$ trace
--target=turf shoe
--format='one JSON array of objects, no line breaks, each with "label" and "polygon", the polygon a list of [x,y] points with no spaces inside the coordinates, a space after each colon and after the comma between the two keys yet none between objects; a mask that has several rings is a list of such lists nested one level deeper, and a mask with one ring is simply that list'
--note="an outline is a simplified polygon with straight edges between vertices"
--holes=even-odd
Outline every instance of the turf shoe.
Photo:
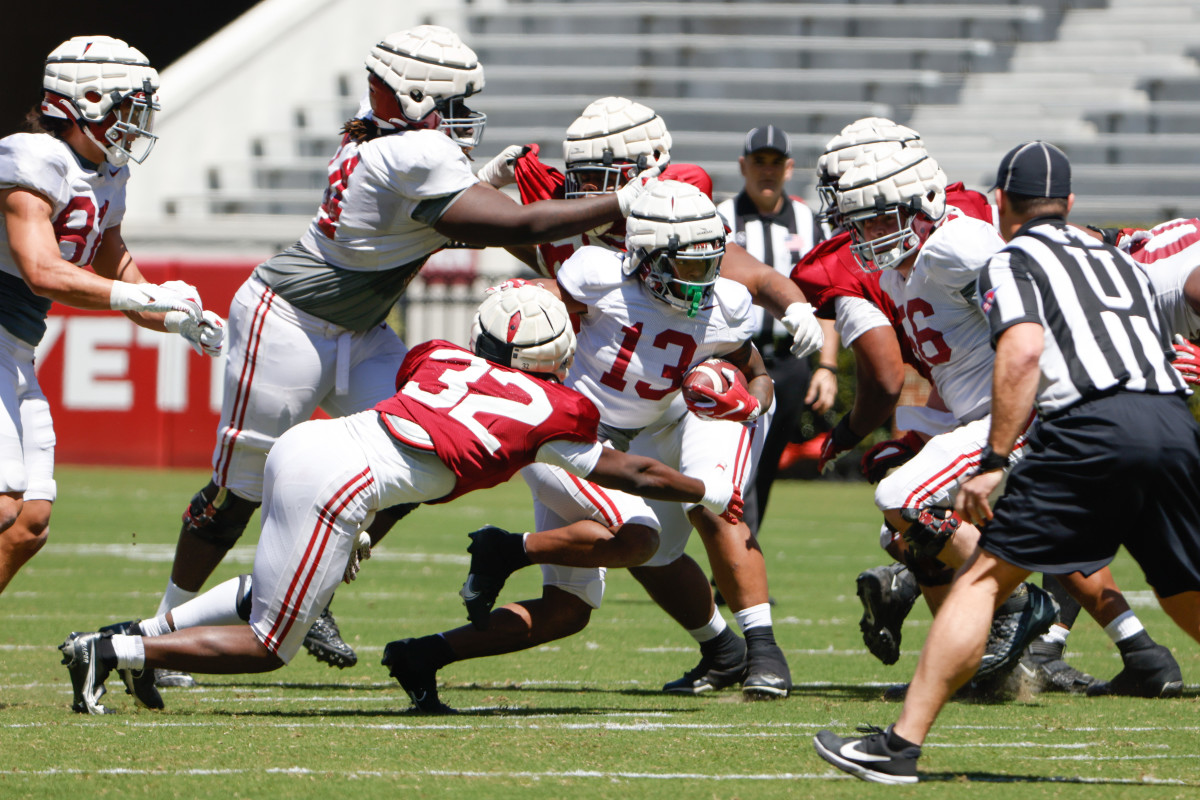
[{"label": "turf shoe", "polygon": [[154,669],[154,683],[157,688],[193,688],[197,686],[197,682],[192,675],[186,672],[166,669]]},{"label": "turf shoe", "polygon": [[994,614],[984,654],[975,677],[977,681],[997,674],[1009,672],[1014,668],[1027,647],[1035,638],[1048,631],[1057,616],[1056,604],[1048,593],[1034,584],[1024,583],[1016,589],[1010,597],[1001,604]]},{"label": "turf shoe", "polygon": [[812,741],[819,756],[834,766],[865,781],[888,784],[910,784],[918,782],[917,762],[921,754],[921,747],[907,743],[899,744],[891,726],[885,730],[872,726],[859,726],[858,731],[867,735],[863,737],[842,738],[827,730],[820,730]]},{"label": "turf shoe", "polygon": [[869,569],[859,574],[856,580],[857,594],[863,607],[863,615],[859,623],[864,642],[871,653],[885,665],[895,664],[900,655],[901,627],[920,593],[916,579],[903,564],[894,563]]},{"label": "turf shoe", "polygon": [[[162,698],[156,687],[155,669],[134,670],[117,668],[117,672],[125,686],[127,694],[133,697],[139,707],[157,710],[164,709],[164,704]],[[101,635],[122,635],[139,636],[143,635],[139,624],[140,620],[117,623],[99,628]]]},{"label": "turf shoe", "polygon": [[697,695],[719,690],[742,682],[747,670],[747,644],[730,629],[726,628],[721,634],[709,641],[700,644],[701,659],[697,666],[687,672],[681,677],[664,685],[662,691],[671,694]]},{"label": "turf shoe", "polygon": [[1062,659],[1065,643],[1052,643],[1037,639],[1029,645],[1014,671],[1021,685],[1035,693],[1048,692],[1060,692],[1074,694],[1086,693],[1088,687],[1097,680],[1092,676],[1077,669]]},{"label": "turf shoe", "polygon": [[489,629],[491,612],[508,576],[530,562],[524,554],[522,535],[509,532],[496,526],[487,525],[469,534],[471,543],[468,548],[471,558],[468,576],[459,593],[466,608],[468,618],[476,630]]},{"label": "turf shoe", "polygon": [[67,667],[72,682],[73,694],[72,710],[77,713],[100,715],[110,713],[99,701],[105,691],[104,683],[111,670],[103,665],[96,655],[96,643],[102,638],[102,633],[88,633],[72,632],[59,648],[63,656],[61,663]]},{"label": "turf shoe", "polygon": [[303,641],[304,648],[319,661],[340,669],[355,666],[358,659],[354,650],[342,639],[339,628],[327,605],[322,613],[312,625]]},{"label": "turf shoe", "polygon": [[787,697],[791,687],[790,670],[783,652],[775,642],[771,629],[755,627],[745,632],[747,647],[747,671],[742,683],[743,695],[751,699],[781,699]]},{"label": "turf shoe", "polygon": [[420,644],[417,639],[409,638],[391,642],[385,646],[381,663],[389,668],[390,675],[396,678],[409,697],[417,711],[424,714],[456,714],[455,710],[441,702],[437,691],[436,669],[422,658]]},{"label": "turf shoe", "polygon": [[1126,642],[1118,643],[1124,665],[1123,669],[1110,681],[1096,681],[1087,688],[1087,696],[1124,696],[1150,698],[1165,697],[1178,697],[1182,694],[1183,682],[1180,667],[1171,652],[1164,646],[1153,642],[1144,630],[1135,636],[1132,648]]}]

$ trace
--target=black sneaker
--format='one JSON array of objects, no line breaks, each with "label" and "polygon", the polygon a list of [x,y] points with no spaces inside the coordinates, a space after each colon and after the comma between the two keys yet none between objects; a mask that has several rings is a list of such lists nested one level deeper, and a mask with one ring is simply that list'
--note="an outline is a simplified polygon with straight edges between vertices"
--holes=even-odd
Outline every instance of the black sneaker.
[{"label": "black sneaker", "polygon": [[999,607],[993,617],[985,652],[975,677],[977,681],[1012,670],[1029,644],[1037,637],[1049,630],[1057,615],[1056,604],[1049,594],[1034,584],[1024,583]]},{"label": "black sneaker", "polygon": [[859,574],[856,580],[857,594],[863,607],[863,615],[859,623],[867,649],[885,665],[895,664],[900,655],[901,626],[920,594],[920,590],[914,575],[902,564],[895,563],[870,569]]},{"label": "black sneaker", "polygon": [[1087,696],[1123,696],[1149,698],[1179,697],[1182,693],[1183,683],[1180,667],[1168,648],[1158,644],[1122,653],[1123,668],[1111,681],[1096,681],[1087,687]]},{"label": "black sneaker", "polygon": [[[162,698],[156,687],[156,670],[143,668],[142,670],[121,669],[117,670],[126,688],[126,693],[134,698],[136,704],[141,707],[156,710],[164,709],[164,704]],[[140,620],[117,623],[100,628],[99,633],[113,635],[117,634],[141,636],[142,632],[138,624]]]},{"label": "black sneaker", "polygon": [[697,695],[719,690],[740,683],[746,675],[747,663],[747,650],[745,642],[727,628],[722,634],[712,641],[701,644],[701,659],[697,666],[687,672],[681,677],[664,685],[662,691],[672,694]]},{"label": "black sneaker", "polygon": [[751,699],[781,699],[787,697],[791,686],[790,670],[783,652],[775,642],[773,634],[769,628],[756,628],[746,631],[747,653],[747,671],[742,686],[743,695]]},{"label": "black sneaker", "polygon": [[342,639],[338,625],[327,606],[312,625],[303,641],[304,648],[319,661],[340,669],[355,666],[357,662],[357,656],[354,650]]},{"label": "black sneaker", "polygon": [[468,618],[476,630],[487,630],[490,625],[490,614],[508,576],[522,565],[507,557],[513,542],[504,540],[517,535],[495,526],[487,525],[469,534],[472,543],[467,547],[471,557],[468,576],[459,593],[467,610]]},{"label": "black sneaker", "polygon": [[103,638],[101,633],[88,633],[72,632],[59,648],[63,655],[61,663],[67,667],[72,682],[73,694],[72,710],[77,713],[100,715],[110,712],[99,702],[105,691],[104,683],[111,670],[103,665],[96,655],[96,642]]},{"label": "black sneaker", "polygon": [[888,784],[910,784],[918,782],[917,762],[921,754],[921,747],[914,745],[906,746],[896,750],[889,746],[888,739],[892,732],[891,726],[886,730],[873,726],[859,726],[858,731],[869,735],[862,737],[843,738],[826,730],[819,731],[812,741],[819,756],[836,767],[866,781]]},{"label": "black sneaker", "polygon": [[1039,639],[1031,643],[1018,663],[1015,672],[1023,686],[1034,693],[1049,692],[1061,692],[1075,694],[1085,693],[1090,685],[1096,681],[1094,677],[1075,668],[1063,660],[1064,644],[1046,642]]},{"label": "black sneaker", "polygon": [[414,639],[410,638],[391,642],[385,646],[381,663],[389,668],[390,675],[396,678],[409,697],[417,711],[424,714],[457,714],[455,710],[440,701],[437,688],[436,670],[421,659]]}]

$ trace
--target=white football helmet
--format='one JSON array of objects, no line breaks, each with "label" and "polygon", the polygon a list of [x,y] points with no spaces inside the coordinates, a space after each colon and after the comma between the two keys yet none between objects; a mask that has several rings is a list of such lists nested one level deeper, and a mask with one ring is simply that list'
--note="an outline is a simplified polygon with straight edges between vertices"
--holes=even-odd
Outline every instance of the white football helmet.
[{"label": "white football helmet", "polygon": [[568,128],[563,144],[565,167],[565,197],[572,198],[612,192],[624,185],[643,166],[659,156],[669,153],[672,139],[662,119],[650,108],[622,97],[605,97],[592,102]]},{"label": "white football helmet", "polygon": [[156,94],[159,84],[158,74],[143,53],[119,39],[98,35],[74,37],[55,48],[46,59],[43,80],[44,94],[40,109],[43,116],[74,121],[91,141],[104,150],[108,163],[123,167],[130,159],[140,164],[148,156],[157,138],[152,132],[155,113],[159,110]]},{"label": "white football helmet", "polygon": [[439,129],[462,147],[476,147],[481,140],[487,116],[468,108],[463,100],[485,88],[484,73],[474,51],[467,47],[453,31],[440,26],[422,25],[411,29],[390,34],[370,50],[365,62],[369,75],[369,99],[376,125],[386,130]]},{"label": "white football helmet", "polygon": [[476,354],[494,363],[531,373],[554,375],[560,382],[565,379],[576,349],[576,339],[566,307],[554,294],[533,283],[516,287],[506,287],[492,292],[479,307],[473,321],[469,348]]},{"label": "white football helmet", "polygon": [[626,221],[626,252],[622,266],[625,274],[636,273],[653,295],[694,317],[710,297],[717,279],[725,249],[725,227],[712,202],[700,189],[690,184],[669,180],[653,182],[635,202]]},{"label": "white football helmet", "polygon": [[[865,271],[873,272],[898,266],[920,247],[946,212],[946,175],[924,149],[905,148],[891,152],[872,151],[864,153],[838,182],[838,209],[851,235],[852,251]],[[880,217],[893,220],[885,233],[878,230]]]},{"label": "white football helmet", "polygon": [[843,128],[840,133],[826,143],[824,153],[817,161],[817,191],[821,204],[819,215],[832,229],[840,228],[842,223],[837,210],[837,185],[840,178],[854,163],[858,156],[868,151],[891,152],[905,148],[924,148],[924,144],[916,131],[885,118],[867,117],[855,121]]}]

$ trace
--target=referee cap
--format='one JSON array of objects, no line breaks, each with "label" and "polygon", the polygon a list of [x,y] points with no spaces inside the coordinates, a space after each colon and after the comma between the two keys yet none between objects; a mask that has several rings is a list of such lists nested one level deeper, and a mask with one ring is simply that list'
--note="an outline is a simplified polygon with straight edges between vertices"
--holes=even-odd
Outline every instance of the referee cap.
[{"label": "referee cap", "polygon": [[744,156],[758,151],[768,149],[777,151],[786,156],[791,155],[789,136],[780,128],[771,124],[754,128],[747,133],[744,146]]},{"label": "referee cap", "polygon": [[1037,140],[1019,145],[1008,152],[1001,160],[995,183],[990,189],[1000,188],[1007,192],[1033,197],[1056,198],[1067,198],[1071,193],[1071,171],[1069,159],[1063,151],[1048,142]]}]

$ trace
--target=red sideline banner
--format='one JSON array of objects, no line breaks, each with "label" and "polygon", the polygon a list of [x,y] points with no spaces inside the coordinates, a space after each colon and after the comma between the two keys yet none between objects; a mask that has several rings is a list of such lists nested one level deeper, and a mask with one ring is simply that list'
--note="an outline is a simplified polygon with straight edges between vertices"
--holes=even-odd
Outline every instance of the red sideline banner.
[{"label": "red sideline banner", "polygon": [[[60,464],[210,467],[221,403],[223,361],[196,354],[180,336],[141,329],[119,312],[82,310],[55,304],[50,313],[47,332],[37,352],[37,377],[51,407],[57,439],[56,460]],[[226,317],[233,296],[256,264],[241,262],[207,263],[176,261],[139,262],[139,267],[149,282],[182,280],[197,287],[206,307]]]}]

